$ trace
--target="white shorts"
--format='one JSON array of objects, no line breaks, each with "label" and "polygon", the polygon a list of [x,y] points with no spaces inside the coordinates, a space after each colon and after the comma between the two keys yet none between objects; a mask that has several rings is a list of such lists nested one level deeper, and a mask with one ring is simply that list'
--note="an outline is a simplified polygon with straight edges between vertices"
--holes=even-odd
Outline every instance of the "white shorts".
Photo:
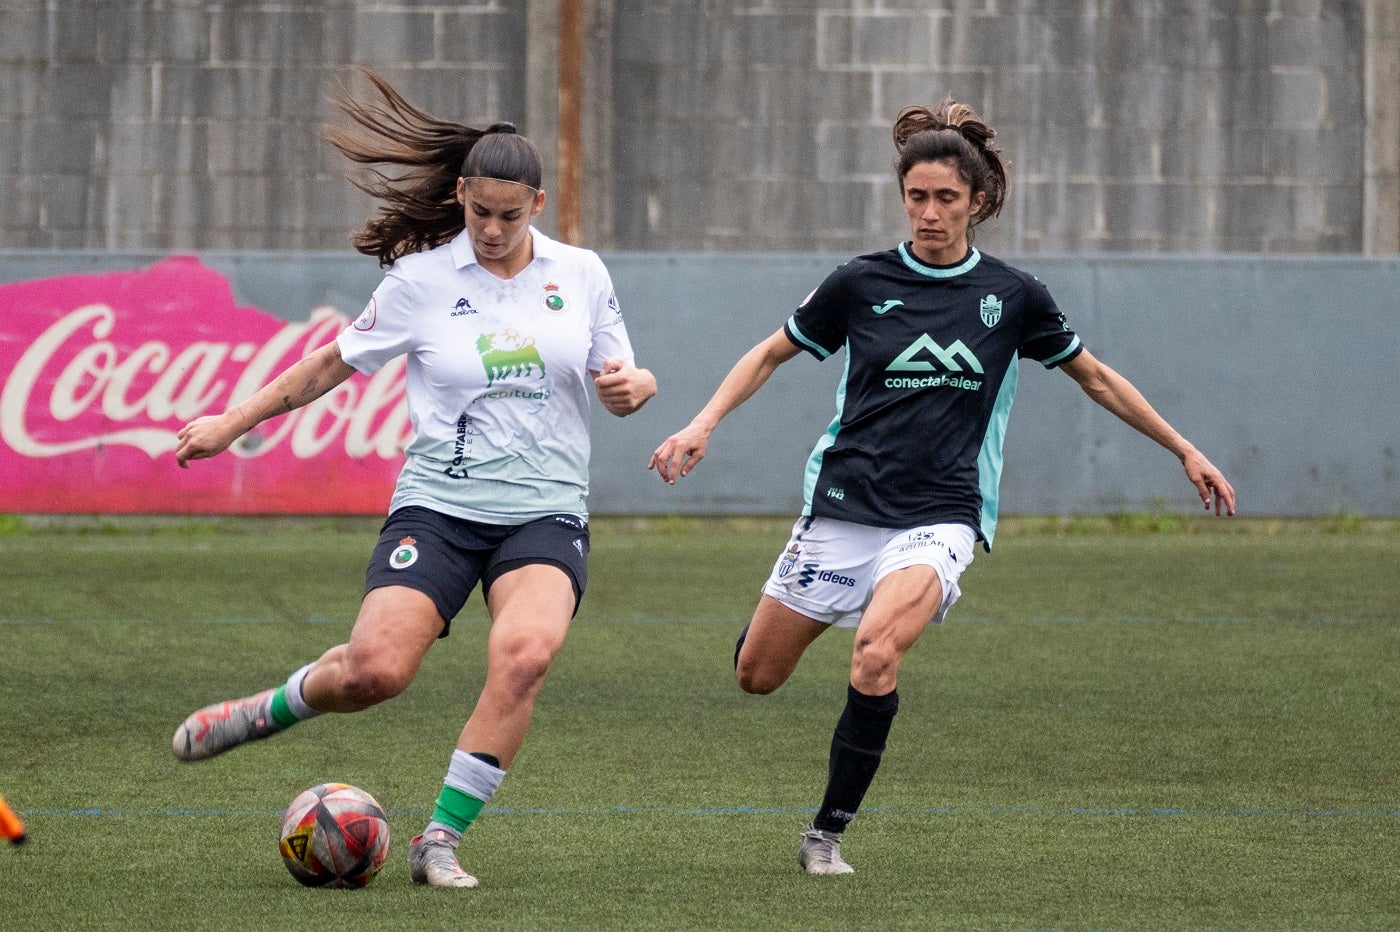
[{"label": "white shorts", "polygon": [[879,581],[893,571],[916,565],[933,567],[940,579],[944,599],[929,623],[939,623],[961,594],[957,579],[973,559],[977,533],[968,525],[952,522],[903,530],[884,529],[819,517],[802,517],[795,523],[790,540],[763,587],[763,592],[791,609],[822,623],[845,627],[856,627]]}]

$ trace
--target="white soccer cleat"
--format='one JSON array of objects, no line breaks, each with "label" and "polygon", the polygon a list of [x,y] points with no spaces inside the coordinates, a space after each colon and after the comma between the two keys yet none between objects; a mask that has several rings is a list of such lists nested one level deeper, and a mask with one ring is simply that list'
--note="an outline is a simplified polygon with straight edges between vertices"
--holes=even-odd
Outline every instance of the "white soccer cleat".
[{"label": "white soccer cleat", "polygon": [[855,870],[840,856],[841,834],[820,830],[810,825],[803,831],[799,852],[799,864],[805,873],[811,875],[830,875],[853,874]]},{"label": "white soccer cleat", "polygon": [[417,836],[410,841],[409,859],[410,877],[414,883],[432,886],[470,888],[478,886],[477,878],[463,870],[457,861],[455,848],[447,842],[445,833],[437,832],[431,837]]},{"label": "white soccer cleat", "polygon": [[175,756],[181,761],[190,762],[207,759],[244,743],[266,737],[283,729],[271,717],[271,699],[274,691],[270,689],[252,696],[211,705],[194,712],[175,731],[172,744]]}]

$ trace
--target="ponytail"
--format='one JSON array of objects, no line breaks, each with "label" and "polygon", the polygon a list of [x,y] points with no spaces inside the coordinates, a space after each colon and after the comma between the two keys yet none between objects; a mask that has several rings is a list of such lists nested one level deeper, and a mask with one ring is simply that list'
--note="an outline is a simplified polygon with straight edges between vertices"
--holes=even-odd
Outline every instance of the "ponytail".
[{"label": "ponytail", "polygon": [[[441,245],[456,237],[465,227],[463,208],[455,198],[458,177],[491,177],[539,187],[542,172],[536,148],[509,123],[494,123],[485,131],[432,116],[404,99],[389,83],[368,68],[354,68],[371,83],[376,97],[361,100],[344,91],[332,101],[354,125],[348,128],[327,126],[326,139],[349,160],[369,167],[368,178],[347,177],[355,187],[383,203],[351,240],[358,252],[376,257],[384,268],[405,255]],[[391,175],[379,166],[403,168]]]}]

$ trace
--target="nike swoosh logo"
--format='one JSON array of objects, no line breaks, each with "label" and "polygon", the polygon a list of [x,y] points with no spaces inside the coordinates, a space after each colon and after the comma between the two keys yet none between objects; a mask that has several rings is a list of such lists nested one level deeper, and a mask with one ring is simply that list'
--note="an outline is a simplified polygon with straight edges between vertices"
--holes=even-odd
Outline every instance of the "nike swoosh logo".
[{"label": "nike swoosh logo", "polygon": [[903,300],[893,299],[885,302],[883,306],[872,306],[872,311],[878,315],[883,314],[895,306],[904,306]]}]

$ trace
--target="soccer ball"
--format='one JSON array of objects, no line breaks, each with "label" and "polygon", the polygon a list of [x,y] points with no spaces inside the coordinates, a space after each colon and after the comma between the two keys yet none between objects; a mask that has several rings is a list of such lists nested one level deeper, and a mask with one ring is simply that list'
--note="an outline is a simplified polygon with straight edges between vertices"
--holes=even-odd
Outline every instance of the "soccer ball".
[{"label": "soccer ball", "polygon": [[301,884],[312,887],[357,888],[367,885],[384,865],[389,852],[390,829],[384,810],[371,795],[354,786],[331,782],[302,791],[288,806],[281,825],[280,852],[287,869]]}]

